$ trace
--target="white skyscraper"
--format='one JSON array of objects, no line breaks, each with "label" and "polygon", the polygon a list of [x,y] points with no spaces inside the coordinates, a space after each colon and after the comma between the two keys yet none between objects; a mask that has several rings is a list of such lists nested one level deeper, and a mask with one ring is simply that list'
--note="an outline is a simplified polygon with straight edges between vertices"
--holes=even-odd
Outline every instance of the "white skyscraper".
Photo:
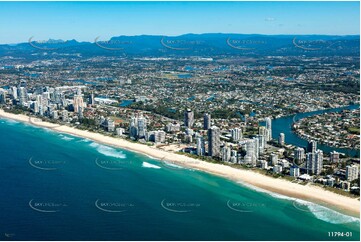
[{"label": "white skyscraper", "polygon": [[352,166],[346,166],[346,177],[347,181],[352,181],[358,178],[359,174],[359,167],[354,165],[350,165]]},{"label": "white skyscraper", "polygon": [[139,115],[134,115],[131,117],[129,130],[129,134],[131,138],[138,139],[144,138],[146,137],[147,127],[146,119],[143,115],[142,113]]},{"label": "white skyscraper", "polygon": [[246,144],[246,154],[244,158],[244,162],[253,166],[256,166],[257,164],[257,158],[255,152],[255,140],[248,140]]},{"label": "white skyscraper", "polygon": [[302,164],[305,158],[305,152],[303,148],[297,147],[296,149],[295,147],[294,154],[294,160],[296,164]]},{"label": "white skyscraper", "polygon": [[197,155],[200,156],[204,156],[205,154],[205,143],[203,137],[197,137],[196,141],[197,143]]},{"label": "white skyscraper", "polygon": [[146,120],[145,117],[144,118],[142,114],[141,113],[137,120],[138,132],[138,138],[144,138],[147,130]]},{"label": "white skyscraper", "polygon": [[300,175],[300,168],[296,166],[291,166],[290,169],[290,176],[295,177],[301,176]]},{"label": "white skyscraper", "polygon": [[330,162],[333,163],[338,163],[339,161],[339,155],[341,154],[335,151],[332,151],[330,154]]},{"label": "white skyscraper", "polygon": [[78,92],[74,95],[73,102],[74,112],[76,113],[80,113],[82,112],[84,107],[83,96],[81,92],[81,91],[80,87],[77,91]]},{"label": "white skyscraper", "polygon": [[266,124],[266,128],[268,131],[268,136],[266,140],[268,141],[272,140],[272,119],[270,117],[266,117],[265,120]]},{"label": "white skyscraper", "polygon": [[306,154],[306,166],[308,173],[318,175],[321,173],[323,165],[323,154],[322,150],[316,150],[316,152],[314,153],[310,153],[310,152]]},{"label": "white skyscraper", "polygon": [[270,162],[272,166],[273,164],[273,166],[278,164],[278,155],[275,153],[271,153],[270,156]]},{"label": "white skyscraper", "polygon": [[229,162],[231,158],[231,148],[229,146],[226,146],[222,147],[221,151],[221,155],[222,161],[227,162]]},{"label": "white skyscraper", "polygon": [[242,139],[242,130],[239,128],[235,128],[231,130],[231,136],[233,141],[236,142]]},{"label": "white skyscraper", "polygon": [[278,142],[280,145],[284,145],[285,141],[285,134],[284,133],[280,133],[279,137]]},{"label": "white skyscraper", "polygon": [[20,87],[18,90],[20,105],[24,106],[28,100],[27,91],[25,87]]},{"label": "white skyscraper", "polygon": [[254,136],[258,139],[259,146],[258,144],[259,151],[259,154],[263,154],[265,147],[265,137],[262,135],[258,135]]},{"label": "white skyscraper", "polygon": [[16,99],[18,98],[18,91],[16,86],[12,86],[14,87],[11,87],[13,98]]}]

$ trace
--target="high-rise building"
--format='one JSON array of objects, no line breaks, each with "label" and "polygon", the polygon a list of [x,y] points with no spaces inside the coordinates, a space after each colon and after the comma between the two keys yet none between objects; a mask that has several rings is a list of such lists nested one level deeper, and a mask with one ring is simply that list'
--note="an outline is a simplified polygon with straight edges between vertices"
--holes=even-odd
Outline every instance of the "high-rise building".
[{"label": "high-rise building", "polygon": [[16,99],[18,98],[18,91],[16,86],[12,86],[11,89],[13,98]]},{"label": "high-rise building", "polygon": [[253,139],[252,139],[254,142],[254,153],[256,157],[257,160],[259,157],[259,141],[258,137],[253,137]]},{"label": "high-rise building", "polygon": [[269,141],[269,130],[267,130],[265,126],[260,126],[259,129],[259,135],[262,135],[264,138],[265,142]]},{"label": "high-rise building", "polygon": [[231,157],[230,162],[234,163],[238,163],[238,152],[235,150],[231,150]]},{"label": "high-rise building", "polygon": [[62,113],[62,121],[67,122],[68,122],[69,118],[68,117],[68,111],[66,110],[64,110],[60,113]]},{"label": "high-rise building", "polygon": [[179,132],[180,130],[180,124],[178,123],[168,123],[166,126],[166,131],[170,133],[175,132]]},{"label": "high-rise building", "polygon": [[114,132],[115,130],[115,121],[109,118],[106,120],[107,131],[110,132]]},{"label": "high-rise building", "polygon": [[341,154],[335,151],[332,151],[330,154],[330,162],[333,163],[338,163],[339,161],[339,155]]},{"label": "high-rise building", "polygon": [[285,143],[285,134],[284,133],[280,133],[278,140],[278,142],[280,145],[284,145]]},{"label": "high-rise building", "polygon": [[307,152],[315,153],[317,149],[317,142],[313,140],[309,142],[308,141]]},{"label": "high-rise building", "polygon": [[245,146],[246,150],[246,154],[244,158],[244,162],[253,166],[256,166],[257,164],[257,159],[255,151],[257,146],[256,145],[255,143],[258,142],[254,139],[247,141]]},{"label": "high-rise building", "polygon": [[204,130],[208,130],[211,126],[211,115],[207,113],[205,113],[203,119],[203,126]]},{"label": "high-rise building", "polygon": [[273,164],[273,166],[278,164],[278,155],[275,153],[271,153],[270,156],[270,162],[272,166]]},{"label": "high-rise building", "polygon": [[165,141],[166,135],[165,131],[161,130],[156,130],[158,131],[153,131],[147,132],[146,136],[146,140],[152,141],[156,143],[164,143]]},{"label": "high-rise building", "polygon": [[358,178],[359,174],[359,167],[355,165],[350,165],[352,166],[346,166],[346,177],[347,181],[352,181]]},{"label": "high-rise building", "polygon": [[262,135],[257,135],[255,136],[258,140],[258,144],[259,142],[258,146],[259,150],[259,154],[263,154],[265,147],[265,137]]},{"label": "high-rise building", "polygon": [[266,137],[267,142],[268,141],[272,140],[272,119],[270,117],[266,117],[265,120],[266,124],[266,128],[268,131],[268,137]]},{"label": "high-rise building", "polygon": [[81,91],[80,87],[77,91],[78,92],[74,95],[73,102],[74,112],[77,113],[81,113],[83,110],[84,104],[83,100],[83,96],[81,92]]},{"label": "high-rise building", "polygon": [[283,169],[284,168],[280,165],[275,165],[273,168],[273,172],[276,173],[281,173]]},{"label": "high-rise building", "polygon": [[5,104],[6,102],[6,96],[7,92],[3,89],[0,88],[0,103]]},{"label": "high-rise building", "polygon": [[137,139],[138,137],[138,130],[137,123],[138,125],[137,118],[137,117],[133,115],[131,118],[129,129],[129,134],[130,138],[132,138]]},{"label": "high-rise building", "polygon": [[138,139],[144,138],[146,137],[147,127],[146,119],[143,115],[142,112],[141,114],[132,116],[130,121],[129,134],[131,138]]},{"label": "high-rise building", "polygon": [[318,175],[321,173],[323,166],[323,154],[322,150],[317,150],[313,153],[310,152],[306,154],[306,166],[308,173]]},{"label": "high-rise building", "polygon": [[25,87],[21,87],[18,89],[19,99],[20,105],[24,106],[28,100],[27,91]]},{"label": "high-rise building", "polygon": [[299,177],[300,175],[300,168],[297,166],[291,166],[290,169],[290,176],[295,177]]},{"label": "high-rise building", "polygon": [[208,130],[208,155],[212,157],[219,157],[220,153],[220,143],[221,145],[220,138],[220,129],[218,128],[219,127],[213,126],[209,129]]},{"label": "high-rise building", "polygon": [[231,135],[232,141],[237,142],[241,140],[242,138],[242,129],[238,128],[235,128],[231,130]]},{"label": "high-rise building", "polygon": [[197,155],[200,156],[204,156],[205,154],[205,143],[203,137],[197,137],[196,142],[197,142],[196,146],[197,144]]},{"label": "high-rise building", "polygon": [[305,152],[303,148],[297,147],[296,149],[295,147],[294,154],[294,162],[297,164],[302,164],[305,158]]},{"label": "high-rise building", "polygon": [[267,169],[268,168],[268,164],[267,161],[263,160],[260,161],[261,169]]},{"label": "high-rise building", "polygon": [[193,111],[192,111],[189,109],[187,109],[184,113],[184,125],[189,128],[192,128],[194,123],[194,115]]},{"label": "high-rise building", "polygon": [[137,120],[138,124],[137,122],[138,128],[138,138],[144,138],[146,134],[147,128],[146,120],[144,116],[141,113]]},{"label": "high-rise building", "polygon": [[89,104],[91,105],[95,105],[94,93],[92,92],[89,98]]},{"label": "high-rise building", "polygon": [[51,113],[51,117],[54,119],[58,119],[58,111],[57,110],[53,110]]},{"label": "high-rise building", "polygon": [[221,152],[221,157],[222,161],[227,162],[229,162],[231,158],[231,148],[229,146],[225,145],[226,146],[222,147]]}]

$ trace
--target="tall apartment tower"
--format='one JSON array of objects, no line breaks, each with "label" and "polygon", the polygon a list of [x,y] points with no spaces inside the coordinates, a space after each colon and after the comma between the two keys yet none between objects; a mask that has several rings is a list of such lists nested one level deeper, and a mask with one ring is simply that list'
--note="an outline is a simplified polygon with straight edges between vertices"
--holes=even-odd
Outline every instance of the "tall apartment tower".
[{"label": "tall apartment tower", "polygon": [[193,127],[194,121],[194,115],[193,111],[192,111],[189,109],[187,109],[184,113],[184,123],[186,127],[191,128]]},{"label": "tall apartment tower", "polygon": [[220,130],[218,127],[214,126],[213,126],[209,129],[208,130],[208,155],[212,157],[219,157],[220,153]]},{"label": "tall apartment tower", "polygon": [[211,115],[207,113],[206,114],[205,112],[203,121],[203,126],[204,130],[206,130],[210,129],[211,125]]}]

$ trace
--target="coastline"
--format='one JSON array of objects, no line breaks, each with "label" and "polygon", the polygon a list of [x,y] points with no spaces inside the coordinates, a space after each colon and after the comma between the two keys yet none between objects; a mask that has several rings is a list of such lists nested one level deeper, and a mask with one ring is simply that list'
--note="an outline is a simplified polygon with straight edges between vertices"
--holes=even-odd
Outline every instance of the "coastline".
[{"label": "coastline", "polygon": [[225,178],[240,183],[248,184],[255,187],[263,189],[267,191],[320,204],[352,216],[359,218],[360,210],[360,201],[356,198],[347,197],[325,190],[320,187],[313,185],[303,185],[292,183],[292,182],[263,175],[253,171],[233,168],[227,165],[211,163],[171,152],[158,149],[141,144],[128,141],[124,139],[111,137],[100,134],[78,129],[64,125],[60,125],[42,121],[38,119],[21,114],[17,114],[7,113],[0,109],[0,116],[5,118],[27,123],[40,127],[47,128],[57,132],[64,133],[88,139],[115,147],[125,149],[152,157],[155,159],[168,161],[189,168],[195,169]]}]

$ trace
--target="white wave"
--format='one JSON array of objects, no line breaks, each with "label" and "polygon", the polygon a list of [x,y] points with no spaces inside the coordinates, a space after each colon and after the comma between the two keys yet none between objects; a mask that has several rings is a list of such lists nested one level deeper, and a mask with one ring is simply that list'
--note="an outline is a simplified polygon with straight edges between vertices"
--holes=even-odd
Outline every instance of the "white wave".
[{"label": "white wave", "polygon": [[[300,199],[287,196],[268,191],[243,182],[238,180],[237,184],[238,183],[255,191],[265,193],[277,199],[288,200],[293,202],[294,207],[300,210],[304,211],[308,210],[311,213],[318,219],[329,223],[336,224],[340,224],[356,222],[360,223],[360,219],[352,216],[346,215],[326,207],[321,205]],[[305,210],[298,208],[295,203],[302,205],[300,206],[305,206]]]},{"label": "white wave", "polygon": [[151,164],[147,162],[143,162],[142,165],[142,167],[148,168],[161,169],[161,167],[157,166],[158,165]]},{"label": "white wave", "polygon": [[92,141],[86,138],[83,138],[83,139],[76,141],[79,142],[84,142],[87,143]]},{"label": "white wave", "polygon": [[171,163],[172,162],[162,161],[168,166],[173,167],[181,169],[184,169],[184,167],[177,164]]},{"label": "white wave", "polygon": [[320,205],[310,202],[298,199],[297,198],[296,202],[306,206],[313,215],[317,218],[326,222],[334,224],[343,224],[347,223],[360,222],[360,220],[361,219],[350,216],[341,213],[321,205]]},{"label": "white wave", "polygon": [[90,144],[90,146],[96,148],[97,151],[102,154],[107,156],[123,159],[127,158],[126,157],[126,155],[121,151],[115,149],[111,147],[104,145],[102,145],[94,142]]},{"label": "white wave", "polygon": [[61,139],[68,141],[75,139],[71,137],[69,137],[61,134],[58,136],[62,138]]},{"label": "white wave", "polygon": [[4,119],[6,124],[11,125],[19,124],[20,122],[10,119]]}]

